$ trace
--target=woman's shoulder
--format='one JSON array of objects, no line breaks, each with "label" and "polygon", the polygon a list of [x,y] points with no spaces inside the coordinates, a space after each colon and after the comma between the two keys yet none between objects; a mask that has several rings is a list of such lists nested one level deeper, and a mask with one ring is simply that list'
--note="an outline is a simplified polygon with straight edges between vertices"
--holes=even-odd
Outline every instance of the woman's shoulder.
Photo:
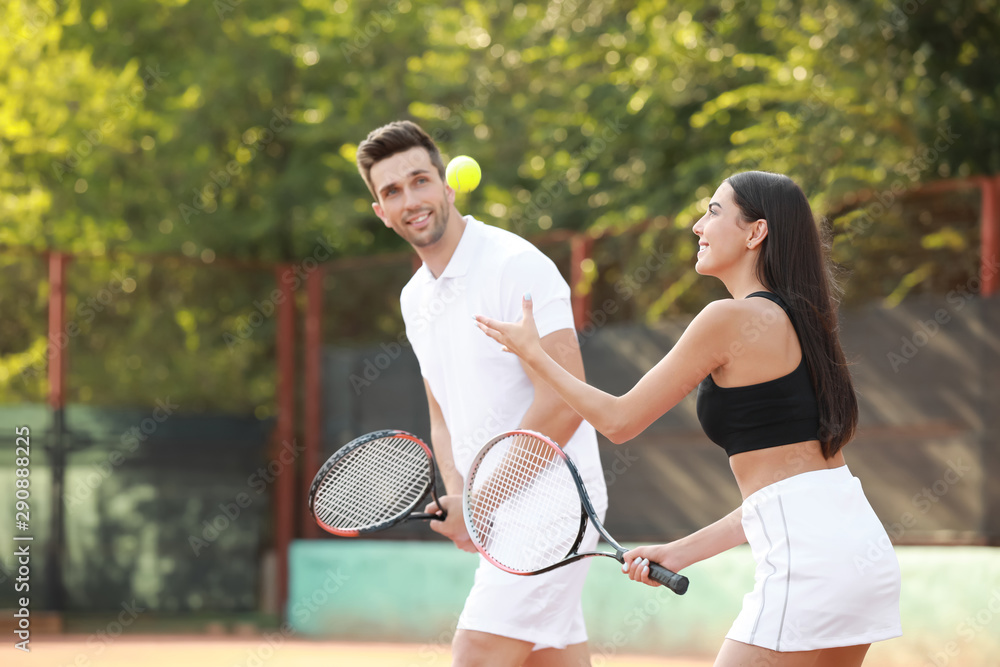
[{"label": "woman's shoulder", "polygon": [[749,318],[758,317],[776,307],[780,312],[780,306],[766,299],[734,299],[730,298],[712,301],[703,308],[696,318],[700,320],[718,325],[737,323]]},{"label": "woman's shoulder", "polygon": [[738,332],[742,309],[733,299],[722,299],[709,303],[697,314],[686,328],[684,337],[697,339],[702,352],[708,352],[717,345],[713,343],[731,339]]},{"label": "woman's shoulder", "polygon": [[[729,298],[711,302],[702,309],[690,325],[704,332],[708,332],[726,339],[744,338],[748,331],[762,332],[780,321],[788,321],[779,305],[767,299],[758,298],[748,299],[735,299]],[[752,336],[753,340],[757,340],[758,336]]]}]

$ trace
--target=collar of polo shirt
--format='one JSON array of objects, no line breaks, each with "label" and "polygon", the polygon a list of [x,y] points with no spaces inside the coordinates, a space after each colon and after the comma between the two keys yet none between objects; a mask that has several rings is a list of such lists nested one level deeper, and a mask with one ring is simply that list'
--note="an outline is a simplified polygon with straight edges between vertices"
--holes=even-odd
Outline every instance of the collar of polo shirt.
[{"label": "collar of polo shirt", "polygon": [[[459,277],[466,274],[475,256],[480,236],[480,226],[485,224],[468,215],[462,216],[466,223],[462,236],[450,260],[438,279]],[[424,263],[419,270],[424,282],[433,282],[435,278]]]}]

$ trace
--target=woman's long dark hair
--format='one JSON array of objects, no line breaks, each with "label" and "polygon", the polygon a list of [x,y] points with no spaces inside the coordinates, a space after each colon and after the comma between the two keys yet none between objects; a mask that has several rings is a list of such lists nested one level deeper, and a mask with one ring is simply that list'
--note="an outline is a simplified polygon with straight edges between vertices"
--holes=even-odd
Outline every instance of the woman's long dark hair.
[{"label": "woman's long dark hair", "polygon": [[833,457],[854,435],[858,420],[858,406],[852,380],[838,336],[837,300],[833,291],[836,287],[824,256],[824,250],[809,202],[798,185],[786,176],[767,172],[751,171],[737,174],[726,179],[734,191],[734,200],[746,221],[767,220],[768,228],[756,266],[757,277],[766,288],[776,294],[788,305],[818,400],[821,426],[818,436],[825,459]]}]

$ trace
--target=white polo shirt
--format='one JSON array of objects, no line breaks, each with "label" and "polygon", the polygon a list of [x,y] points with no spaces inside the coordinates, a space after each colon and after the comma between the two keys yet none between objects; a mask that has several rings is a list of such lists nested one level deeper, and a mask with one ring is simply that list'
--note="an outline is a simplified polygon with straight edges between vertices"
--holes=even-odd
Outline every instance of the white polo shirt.
[{"label": "white polo shirt", "polygon": [[[510,232],[483,223],[465,215],[466,227],[450,262],[436,280],[425,264],[417,271],[401,292],[401,308],[408,338],[419,361],[421,371],[441,409],[450,433],[456,470],[465,478],[476,454],[487,441],[500,432],[518,428],[533,399],[535,391],[517,356],[501,351],[501,346],[478,329],[472,316],[479,314],[510,323],[522,319],[522,295],[531,293],[537,330],[542,338],[555,331],[574,327],[570,289],[552,261],[526,240]],[[593,427],[584,420],[568,443],[560,443],[578,467],[596,508],[605,508],[608,500]]]}]

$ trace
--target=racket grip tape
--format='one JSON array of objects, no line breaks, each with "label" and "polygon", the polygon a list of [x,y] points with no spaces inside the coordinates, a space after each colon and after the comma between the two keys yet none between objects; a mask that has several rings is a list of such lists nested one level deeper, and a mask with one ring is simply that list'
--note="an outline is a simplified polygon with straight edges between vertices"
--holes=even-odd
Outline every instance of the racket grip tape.
[{"label": "racket grip tape", "polygon": [[669,588],[675,593],[682,596],[688,590],[689,581],[687,577],[678,574],[660,565],[650,562],[649,565],[649,578]]}]

